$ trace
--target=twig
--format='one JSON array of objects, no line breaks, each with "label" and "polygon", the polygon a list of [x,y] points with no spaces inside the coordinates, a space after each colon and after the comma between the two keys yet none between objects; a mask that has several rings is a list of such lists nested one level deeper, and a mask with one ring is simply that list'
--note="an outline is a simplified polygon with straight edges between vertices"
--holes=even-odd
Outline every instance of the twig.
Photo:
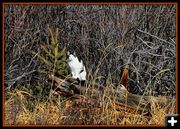
[{"label": "twig", "polygon": [[167,43],[174,46],[174,44],[172,44],[172,43],[158,37],[154,35],[147,32],[143,31],[139,29],[138,30],[139,32],[149,35],[159,40]]}]

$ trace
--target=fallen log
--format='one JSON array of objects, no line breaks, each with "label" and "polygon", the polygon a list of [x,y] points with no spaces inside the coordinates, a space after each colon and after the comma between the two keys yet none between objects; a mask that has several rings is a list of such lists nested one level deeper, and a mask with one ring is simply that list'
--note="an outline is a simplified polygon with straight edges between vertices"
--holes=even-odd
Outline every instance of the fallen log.
[{"label": "fallen log", "polygon": [[[127,91],[126,88],[120,86],[116,87],[105,87],[96,83],[94,84],[92,84],[88,82],[86,82],[86,86],[82,86],[75,80],[69,77],[66,77],[62,75],[58,75],[58,77],[52,74],[48,76],[51,83],[52,82],[54,89],[64,94],[61,95],[70,96],[73,98],[72,96],[83,95],[87,94],[87,92],[91,92],[92,94],[90,99],[95,99],[98,101],[99,96],[101,96],[105,95],[106,98],[110,98],[115,103],[117,111],[118,110],[123,110],[131,112],[138,113],[143,114],[141,113],[149,112],[150,104],[154,100],[160,104],[166,105],[170,100],[169,98],[158,96],[160,97],[149,96],[139,95],[133,94]],[[86,89],[90,89],[91,87],[91,91]]]}]

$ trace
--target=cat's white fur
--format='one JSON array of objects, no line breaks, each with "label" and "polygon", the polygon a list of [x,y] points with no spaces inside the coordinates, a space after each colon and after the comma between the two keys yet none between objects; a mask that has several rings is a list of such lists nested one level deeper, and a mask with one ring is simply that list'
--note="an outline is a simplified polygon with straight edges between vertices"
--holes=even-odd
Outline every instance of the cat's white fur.
[{"label": "cat's white fur", "polygon": [[83,60],[79,61],[79,60],[75,54],[74,55],[69,53],[68,51],[69,58],[68,56],[68,64],[70,68],[72,74],[72,78],[77,79],[79,79],[81,81],[85,81],[86,79],[86,75],[87,73],[84,65],[82,61]]}]

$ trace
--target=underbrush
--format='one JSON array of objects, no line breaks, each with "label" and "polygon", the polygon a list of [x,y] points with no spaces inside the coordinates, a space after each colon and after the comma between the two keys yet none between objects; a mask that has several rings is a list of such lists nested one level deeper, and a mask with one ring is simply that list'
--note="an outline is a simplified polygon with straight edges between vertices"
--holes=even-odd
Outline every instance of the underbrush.
[{"label": "underbrush", "polygon": [[15,89],[12,91],[7,93],[8,97],[5,101],[4,108],[4,124],[7,125],[83,125],[142,125],[159,125],[163,126],[165,119],[165,114],[171,114],[175,112],[175,103],[172,101],[167,104],[163,106],[159,104],[156,100],[152,100],[150,104],[150,115],[145,112],[140,113],[136,113],[128,111],[128,107],[123,108],[123,107],[119,106],[117,111],[117,106],[113,100],[114,95],[110,95],[108,91],[111,90],[111,86],[107,86],[107,88],[105,88],[106,92],[98,98],[94,98],[93,93],[94,95],[93,87],[88,86],[86,94],[82,95],[73,96],[68,98],[62,96],[58,94],[51,89],[49,97],[44,98],[40,94],[32,96],[28,89]]}]

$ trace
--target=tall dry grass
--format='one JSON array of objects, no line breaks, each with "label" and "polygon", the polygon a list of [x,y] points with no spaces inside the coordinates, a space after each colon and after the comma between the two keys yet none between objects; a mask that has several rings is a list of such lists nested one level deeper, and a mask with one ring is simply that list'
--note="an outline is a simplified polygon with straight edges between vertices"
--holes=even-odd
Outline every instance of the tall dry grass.
[{"label": "tall dry grass", "polygon": [[[161,106],[157,100],[152,100],[150,104],[150,111],[151,115],[148,115],[144,112],[140,113],[136,113],[129,111],[125,108],[120,106],[117,111],[117,106],[114,101],[116,96],[112,94],[109,94],[113,87],[113,83],[105,88],[105,92],[100,96],[94,98],[94,94],[96,94],[96,92],[92,85],[87,86],[87,91],[82,95],[78,97],[74,96],[74,99],[70,98],[64,98],[61,96],[56,94],[55,92],[51,91],[51,98],[44,99],[40,99],[36,98],[29,105],[28,102],[34,97],[30,93],[24,90],[20,89],[16,89],[8,93],[8,98],[5,102],[4,109],[4,124],[7,125],[72,125],[76,124],[91,125],[147,125],[164,125],[165,119],[165,114],[174,113],[175,111],[175,105],[174,100],[167,105]],[[33,107],[29,107],[33,104]]]}]

